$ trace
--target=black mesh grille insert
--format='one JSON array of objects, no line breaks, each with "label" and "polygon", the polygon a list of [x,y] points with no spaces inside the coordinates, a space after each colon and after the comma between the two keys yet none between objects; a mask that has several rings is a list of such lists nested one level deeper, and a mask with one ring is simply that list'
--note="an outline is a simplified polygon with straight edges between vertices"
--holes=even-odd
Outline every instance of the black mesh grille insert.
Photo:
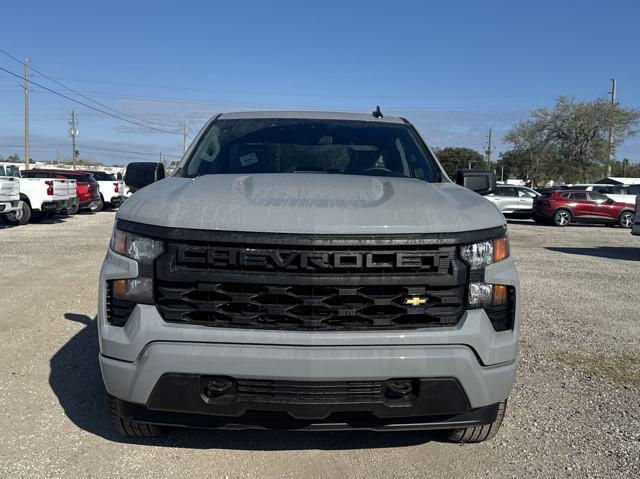
[{"label": "black mesh grille insert", "polygon": [[[197,283],[179,288],[176,284],[157,281],[157,308],[166,321],[196,323],[219,327],[244,327],[274,329],[322,329],[405,328],[456,324],[463,311],[464,287],[438,288],[392,286],[344,287],[288,287],[265,285],[252,285],[247,292],[244,284],[226,283]],[[425,304],[416,306],[405,303],[411,298],[425,299]]]},{"label": "black mesh grille insert", "polygon": [[237,379],[237,391],[238,399],[244,401],[275,403],[279,402],[286,403],[296,402],[301,403],[358,403],[383,402],[385,381],[351,381],[329,382],[294,381],[244,379]]}]

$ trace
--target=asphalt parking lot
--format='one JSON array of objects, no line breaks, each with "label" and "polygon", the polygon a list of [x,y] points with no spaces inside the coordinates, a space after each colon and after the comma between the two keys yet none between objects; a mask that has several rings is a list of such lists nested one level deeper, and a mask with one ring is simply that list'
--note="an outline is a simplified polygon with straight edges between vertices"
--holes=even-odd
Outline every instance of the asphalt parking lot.
[{"label": "asphalt parking lot", "polygon": [[594,226],[549,227],[519,220],[510,225],[512,253],[519,267],[523,289],[523,319],[518,378],[501,431],[495,440],[479,445],[446,444],[434,433],[302,433],[290,432],[177,430],[155,440],[124,440],[117,435],[108,418],[97,360],[98,349],[95,322],[98,273],[110,235],[115,213],[106,211],[0,230],[0,477],[352,477],[381,478],[406,477],[640,477],[640,239],[624,229]]}]

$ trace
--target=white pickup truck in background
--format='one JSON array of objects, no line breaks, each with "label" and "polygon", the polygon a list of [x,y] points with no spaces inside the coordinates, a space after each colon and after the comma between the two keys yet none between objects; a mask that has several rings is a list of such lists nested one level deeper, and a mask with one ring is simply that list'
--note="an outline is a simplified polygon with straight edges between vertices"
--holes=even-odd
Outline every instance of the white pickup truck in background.
[{"label": "white pickup truck in background", "polygon": [[15,174],[18,170],[16,167],[7,165],[7,166],[0,164],[0,215],[5,216],[14,212],[20,209],[20,189],[19,180]]},{"label": "white pickup truck in background", "polygon": [[78,209],[78,199],[76,189],[76,181],[67,179],[28,178],[24,178],[17,167],[4,166],[4,174],[12,178],[12,182],[18,183],[19,203],[16,209],[5,214],[5,218],[11,225],[25,225],[29,220],[38,221],[59,213],[75,214]]},{"label": "white pickup truck in background", "polygon": [[104,206],[116,208],[121,205],[125,198],[125,185],[122,180],[118,180],[115,174],[102,171],[86,170],[82,171],[86,173],[91,174],[98,183],[99,187],[100,196]]}]

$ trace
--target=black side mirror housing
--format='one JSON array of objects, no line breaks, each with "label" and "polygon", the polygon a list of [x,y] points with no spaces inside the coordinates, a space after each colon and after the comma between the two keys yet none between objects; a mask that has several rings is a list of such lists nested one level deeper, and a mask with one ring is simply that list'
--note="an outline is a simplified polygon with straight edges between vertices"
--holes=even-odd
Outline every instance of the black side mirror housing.
[{"label": "black side mirror housing", "polygon": [[465,169],[461,170],[458,170],[456,174],[456,183],[467,188],[468,188],[481,195],[486,195],[495,193],[496,189],[496,178],[494,173],[490,170],[476,169]]},{"label": "black side mirror housing", "polygon": [[616,202],[613,199],[609,198],[608,197],[605,201],[606,204],[612,204]]},{"label": "black side mirror housing", "polygon": [[124,177],[124,182],[132,192],[136,191],[150,184],[165,178],[165,169],[163,164],[158,162],[132,162],[127,165]]}]

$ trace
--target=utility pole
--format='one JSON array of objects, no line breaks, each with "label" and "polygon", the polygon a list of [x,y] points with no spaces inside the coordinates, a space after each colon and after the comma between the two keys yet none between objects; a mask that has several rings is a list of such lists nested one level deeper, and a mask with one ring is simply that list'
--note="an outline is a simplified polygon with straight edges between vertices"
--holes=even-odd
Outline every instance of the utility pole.
[{"label": "utility pole", "polygon": [[183,125],[183,154],[186,153],[188,142],[188,123],[185,121]]},{"label": "utility pole", "polygon": [[30,135],[29,130],[29,96],[28,73],[29,70],[28,65],[29,61],[28,58],[25,58],[24,65],[24,122],[25,120],[24,129],[24,147],[25,169],[29,169],[30,154],[29,151],[29,139]]},{"label": "utility pole", "polygon": [[490,169],[491,156],[492,152],[492,130],[493,129],[489,128],[488,139],[488,147],[486,152],[487,156],[487,169]]},{"label": "utility pole", "polygon": [[76,170],[76,156],[77,158],[76,149],[76,136],[78,135],[77,124],[77,119],[75,110],[72,110],[69,133],[72,138],[72,157],[73,169]]},{"label": "utility pole", "polygon": [[608,138],[609,160],[608,158],[607,176],[611,176],[613,159],[613,130],[612,119],[611,117],[616,104],[616,93],[617,87],[615,78],[611,78],[612,85],[611,96],[611,108],[609,125]]}]

